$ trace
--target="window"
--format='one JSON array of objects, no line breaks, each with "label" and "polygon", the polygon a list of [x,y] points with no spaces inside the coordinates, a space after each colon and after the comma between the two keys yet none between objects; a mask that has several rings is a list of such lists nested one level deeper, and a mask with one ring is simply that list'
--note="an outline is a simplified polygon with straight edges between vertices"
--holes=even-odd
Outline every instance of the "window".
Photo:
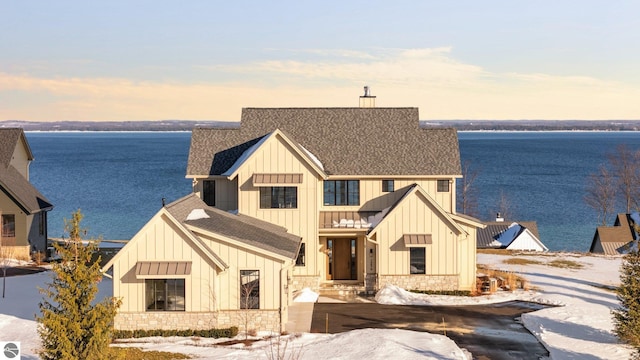
[{"label": "window", "polygon": [[437,192],[449,192],[449,180],[437,180]]},{"label": "window", "polygon": [[410,253],[410,274],[425,274],[425,247],[409,247]]},{"label": "window", "polygon": [[147,311],[185,311],[185,279],[145,279]]},{"label": "window", "polygon": [[39,217],[39,235],[46,235],[46,226],[47,212],[40,212]]},{"label": "window", "polygon": [[15,215],[13,214],[3,214],[2,217],[2,227],[1,236],[4,237],[15,237]]},{"label": "window", "polygon": [[359,180],[334,180],[332,181],[324,181],[324,205],[359,205]]},{"label": "window", "polygon": [[260,208],[263,209],[286,208],[297,208],[297,187],[260,187]]},{"label": "window", "polygon": [[259,309],[260,307],[259,294],[260,296],[260,285],[259,270],[240,270],[240,309]]},{"label": "window", "polygon": [[211,180],[204,180],[203,183],[203,200],[207,205],[211,206],[215,206],[215,181]]},{"label": "window", "polygon": [[382,192],[393,192],[394,190],[394,180],[382,180]]},{"label": "window", "polygon": [[297,257],[296,262],[296,266],[305,266],[305,243],[301,243],[301,244]]}]

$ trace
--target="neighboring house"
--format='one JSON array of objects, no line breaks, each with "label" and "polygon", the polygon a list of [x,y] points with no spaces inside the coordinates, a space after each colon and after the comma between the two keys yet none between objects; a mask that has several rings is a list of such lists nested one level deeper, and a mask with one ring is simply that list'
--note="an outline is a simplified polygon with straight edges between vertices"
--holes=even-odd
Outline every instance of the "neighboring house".
[{"label": "neighboring house", "polygon": [[[317,291],[323,286],[353,286],[372,292],[389,283],[408,289],[435,290],[474,290],[476,278],[476,229],[484,226],[480,221],[456,212],[456,180],[462,176],[456,129],[420,128],[417,108],[373,108],[375,98],[366,93],[359,108],[244,108],[240,128],[197,128],[193,130],[186,176],[192,179],[194,193],[208,208],[189,197],[190,210],[202,208],[209,215],[218,214],[215,229],[209,231],[204,219],[201,226],[184,220],[186,211],[174,216],[176,202],[160,211],[105,268],[113,267],[114,296],[123,297],[124,302],[116,321],[117,328],[176,326],[205,314],[203,322],[190,321],[193,328],[234,322],[233,312],[240,312],[243,277],[259,273],[259,303],[255,303],[257,317],[278,313],[280,323],[263,322],[262,329],[283,328],[292,291],[308,287]],[[152,300],[143,269],[147,262],[161,263],[170,261],[191,262],[191,273],[153,275],[158,279],[180,279],[186,288],[183,314],[172,312],[169,317],[146,310]],[[253,238],[242,232],[241,220],[263,231]],[[200,242],[206,245],[185,257],[184,249]],[[271,239],[275,225],[281,240]],[[213,311],[221,312],[216,319],[208,315]]]},{"label": "neighboring house", "polygon": [[10,251],[13,257],[29,259],[32,252],[36,251],[46,253],[47,247],[47,212],[54,207],[29,181],[29,165],[34,158],[23,130],[18,128],[1,128],[0,133],[0,219],[2,227],[0,231],[0,246]]},{"label": "neighboring house", "polygon": [[514,222],[508,223],[503,221],[487,222],[485,229],[479,229],[477,236],[478,237],[477,246],[480,249],[488,249],[492,248],[497,249],[531,251],[548,251],[548,248],[540,241],[536,221],[522,222]]},{"label": "neighboring house", "polygon": [[636,248],[637,235],[634,226],[640,220],[637,213],[631,214],[621,214],[617,216],[613,226],[601,226],[597,227],[590,248],[590,252],[611,255],[618,255],[627,253],[631,249]]}]

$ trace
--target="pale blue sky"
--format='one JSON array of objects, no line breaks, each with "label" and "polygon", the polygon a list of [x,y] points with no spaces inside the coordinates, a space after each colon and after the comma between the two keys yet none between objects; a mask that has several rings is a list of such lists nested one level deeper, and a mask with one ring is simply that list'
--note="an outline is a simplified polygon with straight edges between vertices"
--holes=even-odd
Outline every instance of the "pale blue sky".
[{"label": "pale blue sky", "polygon": [[0,120],[129,120],[188,119],[238,120],[242,106],[356,106],[364,85],[370,85],[379,106],[419,106],[421,119],[640,119],[640,1],[338,1],[316,2],[294,1],[170,1],[0,1]]}]

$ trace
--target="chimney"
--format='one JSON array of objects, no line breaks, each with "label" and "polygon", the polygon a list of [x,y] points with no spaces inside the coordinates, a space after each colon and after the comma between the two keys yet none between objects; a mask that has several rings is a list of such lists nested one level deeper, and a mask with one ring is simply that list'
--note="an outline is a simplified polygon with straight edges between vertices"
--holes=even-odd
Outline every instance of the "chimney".
[{"label": "chimney", "polygon": [[504,219],[499,212],[496,215],[496,220],[494,221],[499,222],[504,222]]},{"label": "chimney", "polygon": [[360,108],[374,108],[375,106],[375,100],[376,96],[371,95],[369,86],[364,86],[364,95],[360,96],[359,105]]}]

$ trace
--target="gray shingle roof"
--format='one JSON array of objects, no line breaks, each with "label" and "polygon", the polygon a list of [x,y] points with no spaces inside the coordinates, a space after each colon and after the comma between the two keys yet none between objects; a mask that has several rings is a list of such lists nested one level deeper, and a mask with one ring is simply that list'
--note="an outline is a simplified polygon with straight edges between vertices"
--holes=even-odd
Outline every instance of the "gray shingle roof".
[{"label": "gray shingle roof", "polygon": [[[479,228],[477,231],[477,248],[496,248],[490,245],[496,238],[500,234],[509,228],[513,221],[503,222],[487,222],[484,229]],[[539,235],[537,226],[537,222],[533,221],[517,221],[516,223],[520,225],[524,228],[529,230],[537,238],[539,238]]]},{"label": "gray shingle roof", "polygon": [[[45,210],[50,210],[53,206],[22,174],[10,164],[11,158],[18,144],[24,137],[24,133],[22,129],[8,128],[10,129],[0,129],[0,190],[6,194],[11,198],[26,212],[30,214]],[[31,152],[27,145],[27,152],[31,160],[32,158]]]},{"label": "gray shingle roof", "polygon": [[[300,237],[289,233],[282,227],[244,215],[235,215],[206,205],[196,194],[192,193],[166,206],[167,210],[180,222],[203,230],[222,235],[240,242],[292,259],[296,258],[301,241]],[[195,209],[203,209],[209,217],[195,220],[187,220],[188,215]]]},{"label": "gray shingle roof", "polygon": [[197,128],[193,130],[187,170],[187,175],[194,176],[219,175],[225,172],[243,152],[272,131],[279,129],[318,158],[327,173],[332,175],[461,175],[458,141],[455,129],[419,128],[418,108],[244,108],[240,129],[225,129]]}]

